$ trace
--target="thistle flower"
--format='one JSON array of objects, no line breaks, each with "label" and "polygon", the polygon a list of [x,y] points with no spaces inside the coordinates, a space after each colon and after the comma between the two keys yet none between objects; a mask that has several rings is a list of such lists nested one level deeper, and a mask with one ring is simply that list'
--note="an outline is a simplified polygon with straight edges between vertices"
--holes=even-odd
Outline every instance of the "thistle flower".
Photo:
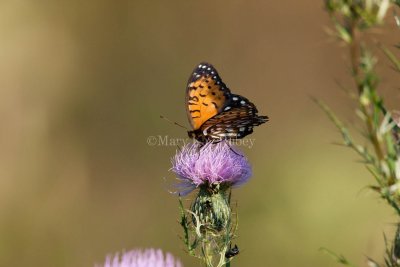
[{"label": "thistle flower", "polygon": [[104,264],[100,265],[96,265],[96,267],[180,267],[184,266],[180,262],[180,261],[175,259],[170,253],[164,253],[159,249],[148,249],[144,250],[133,250],[126,252],[121,255],[118,253],[112,256],[107,256]]},{"label": "thistle flower", "polygon": [[227,143],[224,141],[216,144],[210,143],[203,145],[196,143],[187,145],[178,152],[172,160],[172,170],[181,182],[178,186],[181,190],[180,194],[184,196],[196,188],[200,189],[195,199],[192,203],[191,208],[193,216],[192,220],[197,227],[202,226],[217,232],[221,231],[231,224],[231,214],[229,189],[233,186],[238,186],[246,182],[251,177],[251,168],[249,163],[245,157],[237,152]]},{"label": "thistle flower", "polygon": [[211,185],[238,186],[246,182],[252,174],[250,164],[244,156],[234,151],[232,147],[224,141],[216,144],[208,143],[202,146],[198,143],[188,144],[172,158],[172,170],[181,182],[178,186],[182,189],[186,189],[186,191],[182,191],[181,194],[185,195],[194,189],[202,185]]}]

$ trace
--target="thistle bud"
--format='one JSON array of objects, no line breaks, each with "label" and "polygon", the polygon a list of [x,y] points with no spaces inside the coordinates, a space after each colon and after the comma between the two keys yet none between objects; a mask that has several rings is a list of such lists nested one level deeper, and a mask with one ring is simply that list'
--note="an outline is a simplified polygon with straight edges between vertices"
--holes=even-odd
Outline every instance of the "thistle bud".
[{"label": "thistle bud", "polygon": [[[222,186],[222,189],[220,184],[215,184],[209,186],[205,185],[201,186],[198,194],[192,205],[192,211],[197,217],[200,222],[195,222],[205,227],[211,230],[220,231],[225,228],[229,224],[231,216],[231,211],[229,203],[229,198],[227,195],[227,188]],[[195,221],[195,217],[193,221]]]}]

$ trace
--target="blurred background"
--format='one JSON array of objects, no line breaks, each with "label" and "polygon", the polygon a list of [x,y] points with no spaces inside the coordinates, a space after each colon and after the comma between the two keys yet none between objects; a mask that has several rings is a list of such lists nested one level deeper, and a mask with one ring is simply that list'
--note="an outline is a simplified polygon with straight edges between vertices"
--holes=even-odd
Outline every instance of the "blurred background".
[{"label": "blurred background", "polygon": [[[184,130],[159,118],[160,114],[188,126],[184,104],[185,86],[192,69],[201,61],[208,61],[215,65],[226,84],[236,93],[246,96],[256,104],[261,114],[270,116],[270,122],[258,128],[249,138],[255,139],[254,147],[242,149],[252,162],[254,174],[249,183],[234,191],[233,199],[238,201],[240,254],[232,266],[338,266],[329,256],[318,251],[321,246],[344,255],[357,264],[365,264],[366,255],[382,261],[384,249],[383,232],[391,239],[396,221],[393,211],[366,187],[374,180],[351,150],[331,144],[342,138],[322,111],[310,99],[310,95],[324,100],[350,125],[357,120],[353,114],[355,106],[336,83],[352,89],[346,50],[324,30],[332,25],[323,8],[323,1],[247,1],[243,0],[203,1],[110,1],[44,1],[0,1],[0,124],[0,266],[90,266],[104,261],[106,254],[133,248],[159,247],[176,255],[188,266],[201,266],[197,261],[185,254],[183,244],[178,237],[182,232],[177,222],[179,214],[177,198],[167,192],[175,175],[168,170],[177,146],[147,145],[147,137],[160,135],[172,138],[187,138]],[[380,52],[376,50],[380,60],[381,89],[389,107],[399,109],[399,79]],[[374,30],[370,37],[371,43],[377,40],[390,47],[399,41],[399,32],[389,11],[388,24],[382,29]]]}]

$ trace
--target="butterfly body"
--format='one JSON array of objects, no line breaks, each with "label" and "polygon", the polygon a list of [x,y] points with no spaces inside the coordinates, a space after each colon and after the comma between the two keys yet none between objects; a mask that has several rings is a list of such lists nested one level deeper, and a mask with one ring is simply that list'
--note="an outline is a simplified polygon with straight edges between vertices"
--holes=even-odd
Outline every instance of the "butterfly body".
[{"label": "butterfly body", "polygon": [[194,70],[189,79],[186,94],[186,102],[188,118],[193,130],[188,132],[189,137],[194,138],[200,142],[217,142],[228,139],[240,139],[253,132],[253,127],[259,125],[268,121],[268,117],[257,115],[258,111],[254,104],[244,97],[236,94],[232,94],[228,87],[222,81],[216,70],[211,64],[205,63],[200,63]]}]

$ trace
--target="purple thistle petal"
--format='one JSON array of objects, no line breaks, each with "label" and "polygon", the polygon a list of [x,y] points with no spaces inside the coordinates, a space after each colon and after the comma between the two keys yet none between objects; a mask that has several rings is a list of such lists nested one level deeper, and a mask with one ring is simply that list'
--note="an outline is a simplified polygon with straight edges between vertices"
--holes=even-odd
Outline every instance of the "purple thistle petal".
[{"label": "purple thistle petal", "polygon": [[208,143],[202,146],[198,143],[188,144],[172,158],[172,170],[177,176],[181,183],[176,186],[181,190],[180,194],[184,195],[188,193],[198,186],[205,184],[219,184],[223,183],[235,186],[245,183],[250,177],[252,173],[250,165],[246,158],[237,152],[235,153],[227,142],[220,142],[216,144]]},{"label": "purple thistle petal", "polygon": [[121,257],[119,252],[112,256],[107,256],[104,265],[96,265],[96,267],[184,267],[179,260],[177,260],[169,253],[164,254],[161,249],[147,249],[145,250],[133,250],[123,253]]}]

